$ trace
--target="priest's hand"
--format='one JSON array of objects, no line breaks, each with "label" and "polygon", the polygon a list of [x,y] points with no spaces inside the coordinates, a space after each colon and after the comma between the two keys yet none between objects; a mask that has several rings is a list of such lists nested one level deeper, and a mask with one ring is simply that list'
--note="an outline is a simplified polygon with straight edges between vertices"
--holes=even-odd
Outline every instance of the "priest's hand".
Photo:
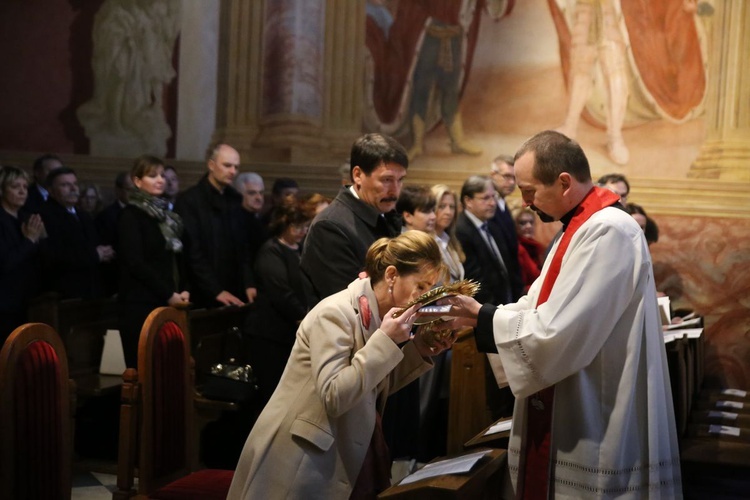
[{"label": "priest's hand", "polygon": [[437,321],[436,322],[419,326],[415,334],[412,339],[417,350],[422,357],[428,357],[435,356],[446,350],[451,348],[456,339],[456,331],[448,328],[449,322]]},{"label": "priest's hand", "polygon": [[451,310],[444,316],[453,318],[445,325],[453,330],[460,330],[464,328],[476,326],[477,318],[482,305],[473,298],[465,295],[458,295],[438,300],[437,305],[451,305]]}]

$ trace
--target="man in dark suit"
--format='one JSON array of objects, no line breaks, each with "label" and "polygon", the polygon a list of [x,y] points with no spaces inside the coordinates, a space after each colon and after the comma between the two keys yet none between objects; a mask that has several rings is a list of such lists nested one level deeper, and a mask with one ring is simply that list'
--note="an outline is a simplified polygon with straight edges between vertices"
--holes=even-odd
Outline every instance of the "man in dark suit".
[{"label": "man in dark suit", "polygon": [[394,237],[401,232],[401,224],[395,208],[408,167],[408,159],[405,149],[394,139],[383,134],[374,133],[361,136],[353,145],[350,160],[352,185],[343,187],[332,203],[314,219],[306,238],[300,267],[309,280],[311,294],[309,304],[313,305],[329,295],[342,290],[362,271],[367,250],[374,241],[382,237]]},{"label": "man in dark suit", "polygon": [[521,269],[518,259],[518,242],[516,226],[505,199],[513,192],[516,186],[513,157],[509,155],[500,155],[494,159],[491,165],[490,177],[497,194],[497,208],[490,224],[495,225],[500,231],[508,251],[506,263],[511,281],[511,289],[514,301],[518,300],[523,293],[523,281],[521,275]]},{"label": "man in dark suit", "polygon": [[184,227],[183,239],[185,254],[187,278],[192,301],[199,307],[218,307],[222,305],[242,305],[255,299],[255,288],[250,287],[251,278],[242,205],[242,196],[232,186],[240,165],[240,156],[236,149],[223,142],[210,146],[207,157],[207,173],[196,184],[179,195],[175,207],[175,212],[182,216]]},{"label": "man in dark suit", "polygon": [[499,305],[511,302],[513,297],[508,268],[509,253],[503,236],[496,225],[487,223],[494,217],[496,209],[496,194],[491,180],[484,176],[472,176],[464,182],[461,193],[461,200],[464,211],[457,217],[456,234],[466,255],[464,265],[466,278],[476,280],[482,284],[477,296],[483,297],[484,301]]},{"label": "man in dark suit", "polygon": [[95,219],[96,230],[101,244],[111,246],[115,251],[115,259],[101,266],[102,283],[107,297],[118,293],[119,265],[117,261],[118,241],[118,224],[121,211],[127,205],[130,193],[134,188],[130,173],[124,171],[117,174],[114,185],[115,200],[98,214]]},{"label": "man in dark suit", "polygon": [[33,169],[34,183],[28,187],[28,195],[24,207],[25,210],[30,213],[39,213],[40,208],[46,201],[49,195],[47,181],[47,177],[52,170],[62,167],[63,165],[59,157],[53,154],[46,154],[34,160]]},{"label": "man in dark suit", "polygon": [[[496,192],[491,179],[484,176],[472,176],[464,182],[461,193],[461,200],[464,211],[457,217],[456,234],[466,255],[464,266],[466,278],[475,280],[482,284],[476,296],[483,297],[485,302],[497,305],[509,303],[515,301],[508,264],[510,257],[501,229],[495,224],[491,223],[497,209]],[[487,405],[493,420],[512,415],[514,402],[514,397],[508,387],[500,389],[494,379],[493,371],[487,358],[485,364],[485,381]]]},{"label": "man in dark suit", "polygon": [[79,194],[76,174],[71,168],[61,167],[50,172],[48,179],[50,196],[40,210],[49,237],[42,248],[44,267],[43,279],[47,289],[60,293],[64,298],[95,298],[102,295],[99,266],[101,262],[108,262],[115,256],[111,246],[98,244],[98,238],[93,220],[85,211],[76,211]]}]

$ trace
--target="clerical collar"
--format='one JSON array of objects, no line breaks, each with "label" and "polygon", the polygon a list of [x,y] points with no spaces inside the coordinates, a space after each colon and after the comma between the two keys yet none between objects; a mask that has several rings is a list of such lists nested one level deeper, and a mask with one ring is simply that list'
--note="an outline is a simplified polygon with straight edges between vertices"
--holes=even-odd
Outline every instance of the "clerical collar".
[{"label": "clerical collar", "polygon": [[[561,216],[560,221],[563,225],[562,230],[560,231],[564,232],[574,216],[577,209],[581,204],[577,205],[562,217]],[[611,206],[618,208],[622,210],[626,210],[624,206],[618,201]]]},{"label": "clerical collar", "polygon": [[564,232],[575,214],[576,209],[577,211],[578,205],[576,205],[576,206],[559,219],[562,224],[563,224],[562,231]]}]

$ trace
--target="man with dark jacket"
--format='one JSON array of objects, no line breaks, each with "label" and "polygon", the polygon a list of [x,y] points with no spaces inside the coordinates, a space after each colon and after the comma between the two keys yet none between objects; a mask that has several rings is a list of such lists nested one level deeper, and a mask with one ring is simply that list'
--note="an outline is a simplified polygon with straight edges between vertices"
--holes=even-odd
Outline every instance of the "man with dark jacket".
[{"label": "man with dark jacket", "polygon": [[242,211],[242,197],[232,186],[240,166],[240,155],[233,147],[220,142],[208,152],[207,164],[208,172],[197,184],[179,195],[175,207],[175,212],[182,217],[184,225],[183,241],[185,252],[187,281],[192,301],[199,307],[217,307],[221,305],[240,305],[254,300],[254,289],[249,288],[250,270]]},{"label": "man with dark jacket", "polygon": [[71,168],[63,167],[51,171],[48,178],[50,196],[39,210],[48,233],[48,239],[43,246],[43,259],[45,271],[42,276],[48,290],[59,292],[63,298],[96,298],[102,295],[100,268],[100,262],[108,262],[114,258],[114,252],[111,246],[100,245],[93,220],[86,212],[76,210],[79,194],[76,174]]},{"label": "man with dark jacket", "polygon": [[356,278],[363,267],[367,250],[374,241],[382,237],[393,237],[401,233],[400,217],[394,211],[408,167],[408,158],[405,150],[394,138],[376,133],[363,135],[354,143],[351,153],[351,173],[352,185],[342,187],[334,201],[314,219],[305,241],[301,262],[301,268],[311,284],[309,305],[312,306],[327,296],[344,289]]},{"label": "man with dark jacket", "polygon": [[[511,259],[504,236],[499,226],[491,222],[497,209],[496,191],[491,179],[484,176],[471,176],[464,182],[461,192],[461,202],[464,209],[457,219],[456,234],[466,255],[464,265],[466,278],[473,279],[480,283],[481,287],[477,295],[484,302],[499,305],[513,302],[520,293],[514,292],[514,282],[510,265]],[[489,358],[485,362],[485,385],[488,410],[494,420],[512,415],[514,399],[509,387],[499,388],[495,381]]]},{"label": "man with dark jacket", "polygon": [[49,153],[41,156],[36,159],[33,164],[33,171],[34,183],[28,186],[28,194],[24,209],[30,213],[39,213],[42,206],[47,200],[49,196],[47,177],[51,171],[63,166],[62,162],[58,156]]},{"label": "man with dark jacket", "polygon": [[514,302],[523,295],[523,281],[521,277],[521,268],[518,258],[518,242],[516,226],[506,199],[514,190],[516,186],[513,157],[508,155],[500,155],[494,159],[491,165],[490,176],[497,195],[496,201],[497,207],[494,215],[488,224],[493,224],[499,229],[508,252],[506,264],[508,268]]}]

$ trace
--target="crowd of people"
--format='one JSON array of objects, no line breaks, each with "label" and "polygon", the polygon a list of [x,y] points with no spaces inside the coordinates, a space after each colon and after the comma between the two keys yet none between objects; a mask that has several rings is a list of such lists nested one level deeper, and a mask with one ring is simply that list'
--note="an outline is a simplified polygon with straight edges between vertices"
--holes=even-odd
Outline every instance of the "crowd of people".
[{"label": "crowd of people", "polygon": [[[569,433],[553,447],[573,463],[586,463],[587,474],[573,474],[580,484],[613,491],[644,487],[679,490],[668,410],[655,411],[669,384],[644,386],[642,368],[661,373],[664,352],[650,352],[641,363],[632,361],[634,341],[655,349],[652,328],[650,310],[650,257],[631,228],[654,232],[655,224],[638,205],[628,204],[629,184],[622,174],[603,176],[595,186],[581,147],[560,133],[549,131],[531,138],[515,156],[499,155],[485,174],[468,177],[458,193],[444,184],[429,186],[404,184],[409,164],[407,151],[393,138],[377,133],[362,136],[354,143],[339,193],[332,201],[319,193],[302,194],[294,179],[277,179],[266,207],[264,178],[252,172],[240,172],[240,152],[224,142],[209,147],[205,174],[196,184],[180,192],[176,170],[159,158],[144,155],[115,180],[116,201],[102,209],[98,187],[79,188],[77,173],[51,154],[38,158],[33,167],[34,184],[22,168],[6,166],[0,172],[0,296],[0,333],[6,336],[24,321],[29,300],[42,291],[56,291],[63,297],[117,296],[126,366],[136,366],[139,329],[151,309],[164,305],[211,308],[255,303],[244,333],[264,408],[241,455],[229,498],[253,498],[262,492],[315,492],[322,498],[370,497],[389,485],[390,460],[403,457],[425,460],[444,453],[451,344],[456,337],[430,337],[429,332],[414,326],[416,307],[394,315],[415,297],[438,285],[471,279],[482,285],[475,298],[450,299],[458,317],[451,327],[476,326],[478,346],[487,351],[487,403],[492,417],[515,417],[511,447],[517,451],[512,487],[569,488],[566,472],[555,470],[542,482],[539,466],[517,463],[530,452],[526,404],[548,406],[546,432],[570,418],[594,426]],[[593,422],[626,404],[621,393],[601,387],[594,397],[582,382],[598,384],[608,377],[644,391],[646,407],[615,415],[624,430],[617,436],[604,435],[606,425]],[[657,478],[603,477],[594,471],[637,466],[648,472],[651,459],[658,460]],[[562,220],[564,228],[548,248],[534,238],[537,215],[544,222]],[[600,239],[619,249],[611,255],[583,248]],[[641,434],[627,423],[635,417],[655,423]],[[601,452],[625,441],[632,444],[618,457]],[[581,282],[599,267],[609,279]],[[575,446],[582,433],[595,442],[584,449]],[[522,205],[508,198],[519,186]],[[432,429],[426,439],[415,439],[424,428]],[[622,278],[614,291],[609,276]],[[554,397],[577,408],[551,403]],[[609,261],[624,251],[627,255],[616,263]],[[557,386],[557,397],[544,392]]]}]

